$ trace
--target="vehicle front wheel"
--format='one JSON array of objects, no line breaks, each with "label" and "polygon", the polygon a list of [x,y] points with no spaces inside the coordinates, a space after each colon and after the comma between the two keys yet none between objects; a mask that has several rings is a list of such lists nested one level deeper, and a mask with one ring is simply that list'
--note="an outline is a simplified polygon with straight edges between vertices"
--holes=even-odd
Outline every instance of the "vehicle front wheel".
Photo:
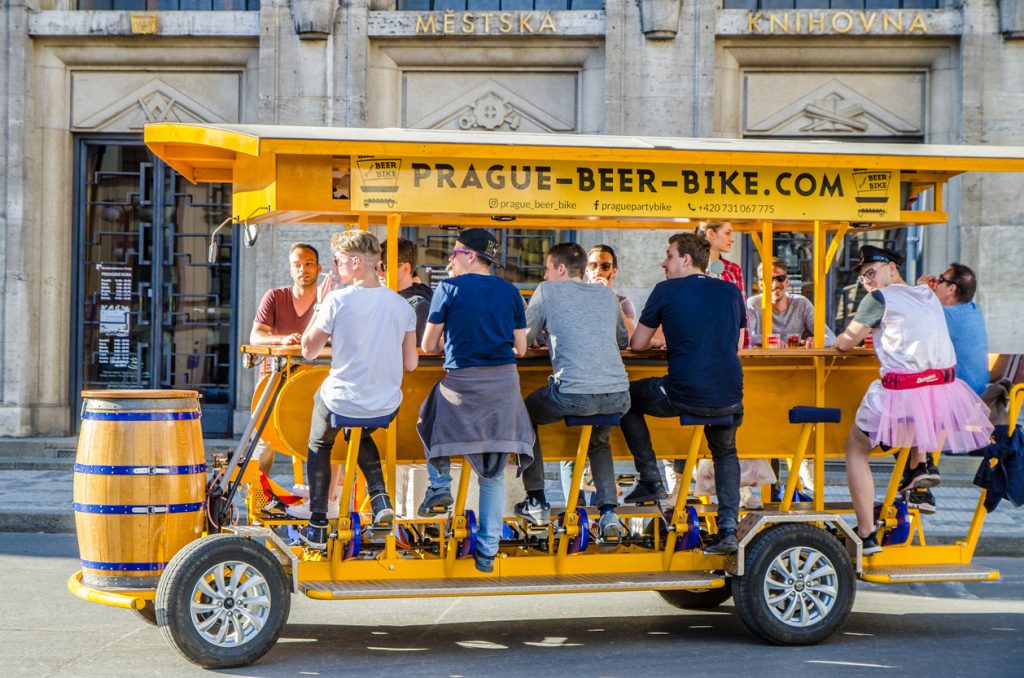
[{"label": "vehicle front wheel", "polygon": [[771,643],[779,645],[801,645],[817,643],[830,637],[843,625],[851,612],[855,597],[856,579],[851,559],[840,542],[824,529],[809,524],[784,524],[770,528],[757,537],[746,551],[744,576],[734,578],[733,588],[735,605],[742,621],[752,633]]},{"label": "vehicle front wheel", "polygon": [[217,669],[245,666],[258,660],[272,648],[284,628],[290,609],[290,593],[282,566],[269,550],[256,542],[233,535],[217,534],[193,542],[176,554],[165,570],[158,585],[156,601],[157,619],[166,639],[188,660],[204,668]]},{"label": "vehicle front wheel", "polygon": [[732,595],[732,579],[727,579],[723,588],[711,589],[687,590],[683,589],[658,591],[659,595],[667,602],[677,608],[687,610],[708,610],[716,608],[728,600]]}]

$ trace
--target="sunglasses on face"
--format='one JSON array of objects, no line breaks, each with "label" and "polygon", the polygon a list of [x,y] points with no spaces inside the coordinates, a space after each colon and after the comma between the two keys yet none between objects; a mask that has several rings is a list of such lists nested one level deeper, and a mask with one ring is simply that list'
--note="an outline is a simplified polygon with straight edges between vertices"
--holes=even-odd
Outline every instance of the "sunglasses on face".
[{"label": "sunglasses on face", "polygon": [[588,262],[587,267],[588,270],[595,270],[600,269],[601,271],[608,272],[613,268],[613,264],[610,262]]},{"label": "sunglasses on face", "polygon": [[788,275],[784,274],[780,274],[782,275],[776,275],[771,278],[774,282],[782,283],[786,281],[788,279]]},{"label": "sunglasses on face", "polygon": [[956,281],[946,278],[942,275],[939,275],[936,280],[937,284],[946,284],[956,286]]}]

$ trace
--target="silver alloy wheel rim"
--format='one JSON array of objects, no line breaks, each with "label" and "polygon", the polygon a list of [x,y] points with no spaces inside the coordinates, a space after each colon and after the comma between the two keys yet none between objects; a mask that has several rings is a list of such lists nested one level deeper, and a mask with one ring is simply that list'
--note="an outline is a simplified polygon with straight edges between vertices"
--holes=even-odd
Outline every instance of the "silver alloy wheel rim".
[{"label": "silver alloy wheel rim", "polygon": [[789,626],[803,628],[815,625],[825,620],[835,605],[837,599],[839,577],[831,561],[821,552],[815,549],[801,546],[788,549],[773,560],[765,576],[763,584],[763,595],[768,608],[775,619]]},{"label": "silver alloy wheel rim", "polygon": [[265,625],[271,610],[270,587],[265,577],[253,566],[239,561],[227,561],[210,567],[199,579],[190,597],[190,617],[194,627],[204,640],[218,647],[237,647],[245,644],[258,635]]}]

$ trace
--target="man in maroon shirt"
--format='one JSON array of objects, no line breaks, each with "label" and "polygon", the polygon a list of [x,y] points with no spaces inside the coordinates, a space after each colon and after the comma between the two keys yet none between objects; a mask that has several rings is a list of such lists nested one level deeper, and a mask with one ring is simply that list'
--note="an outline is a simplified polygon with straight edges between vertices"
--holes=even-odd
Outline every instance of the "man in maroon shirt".
[{"label": "man in maroon shirt", "polygon": [[268,290],[261,302],[255,317],[250,335],[250,343],[257,345],[299,345],[302,334],[315,314],[314,306],[317,302],[317,281],[322,268],[318,260],[318,251],[310,244],[296,243],[291,246],[289,254],[290,273],[293,285]]},{"label": "man in maroon shirt", "polygon": [[[318,301],[317,281],[322,268],[319,263],[317,250],[311,245],[304,243],[296,243],[291,246],[289,254],[289,267],[293,285],[270,289],[266,292],[255,315],[249,340],[253,345],[299,345],[303,333],[315,314],[315,308]],[[259,464],[264,473],[270,474],[275,454],[273,449],[261,443],[258,450]]]}]

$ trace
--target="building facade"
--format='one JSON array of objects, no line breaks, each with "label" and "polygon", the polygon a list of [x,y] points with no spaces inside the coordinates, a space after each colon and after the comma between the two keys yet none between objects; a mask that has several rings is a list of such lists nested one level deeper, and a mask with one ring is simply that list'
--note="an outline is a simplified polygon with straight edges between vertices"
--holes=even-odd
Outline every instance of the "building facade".
[{"label": "building facade", "polygon": [[[313,225],[266,228],[250,250],[229,224],[216,233],[219,263],[206,262],[211,233],[231,215],[230,185],[190,185],[145,150],[141,132],[147,122],[249,123],[750,138],[807,138],[916,143],[1023,144],[1024,102],[1017,76],[1024,68],[1024,3],[1014,0],[110,0],[4,0],[0,14],[0,252],[4,258],[0,301],[0,436],[63,435],[76,432],[81,389],[119,387],[196,388],[202,391],[206,433],[231,435],[247,417],[254,379],[239,363],[237,345],[247,338],[257,303],[266,288],[287,284],[287,251],[291,241],[311,241],[326,252],[330,229]],[[1024,260],[1024,195],[1017,176],[969,176],[951,183],[946,199],[950,224],[881,236],[910,255],[912,274],[941,271],[953,260],[976,268],[993,352],[1023,352],[1024,298],[1017,290],[1018,262]],[[657,280],[666,234],[628,235],[597,231],[542,234],[502,230],[510,278],[527,288],[541,279],[544,249],[557,238],[614,245],[620,253],[620,286],[640,306]],[[830,316],[841,327],[856,299],[847,259],[856,251],[856,238],[845,253],[830,293]],[[441,268],[452,234],[438,227],[408,233],[421,243],[423,264]],[[798,281],[806,244],[794,238],[776,243]],[[757,261],[742,241],[730,255],[752,273]]]}]

